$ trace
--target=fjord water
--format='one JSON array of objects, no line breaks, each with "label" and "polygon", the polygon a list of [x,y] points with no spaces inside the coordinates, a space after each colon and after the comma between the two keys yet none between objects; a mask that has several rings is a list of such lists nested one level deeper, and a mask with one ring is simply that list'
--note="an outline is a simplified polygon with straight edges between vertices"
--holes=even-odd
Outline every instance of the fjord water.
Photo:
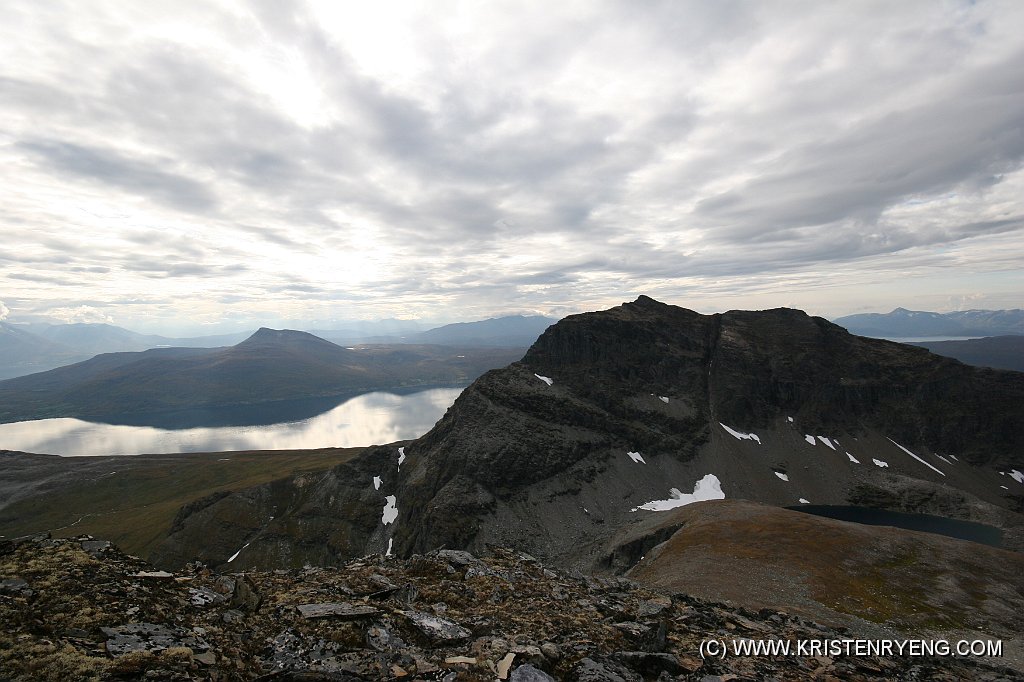
[{"label": "fjord water", "polygon": [[436,388],[407,393],[373,392],[353,397],[310,417],[310,401],[268,404],[202,413],[195,411],[164,416],[161,420],[148,419],[145,424],[116,424],[91,422],[70,418],[59,418],[0,424],[0,449],[69,456],[127,455],[146,453],[205,452],[238,450],[299,449],[362,446],[415,438],[427,432],[464,389],[460,388]]}]

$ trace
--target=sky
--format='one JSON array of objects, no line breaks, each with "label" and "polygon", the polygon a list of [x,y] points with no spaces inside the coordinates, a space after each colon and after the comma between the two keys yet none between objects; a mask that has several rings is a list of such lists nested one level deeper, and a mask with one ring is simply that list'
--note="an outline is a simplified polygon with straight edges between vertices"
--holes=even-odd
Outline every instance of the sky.
[{"label": "sky", "polygon": [[218,331],[289,322],[323,327],[335,321],[397,317],[444,322],[518,313],[555,316],[606,308],[643,294],[702,312],[790,306],[828,317],[866,311],[1024,308],[1024,3],[914,1],[857,3],[716,1],[566,2],[106,2],[6,1],[0,39],[0,320],[108,322],[143,331]]}]

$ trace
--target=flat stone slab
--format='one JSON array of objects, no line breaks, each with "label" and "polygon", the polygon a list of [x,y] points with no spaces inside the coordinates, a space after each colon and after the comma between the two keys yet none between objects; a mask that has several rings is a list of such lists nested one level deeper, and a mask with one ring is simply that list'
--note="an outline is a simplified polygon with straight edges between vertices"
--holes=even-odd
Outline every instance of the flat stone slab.
[{"label": "flat stone slab", "polygon": [[30,596],[33,592],[28,582],[20,578],[0,579],[0,594]]},{"label": "flat stone slab", "polygon": [[105,645],[109,654],[116,657],[130,653],[144,651],[155,652],[174,647],[187,647],[195,651],[209,651],[209,644],[202,639],[177,627],[148,623],[130,623],[125,625],[110,628],[104,627],[100,629],[108,638]]},{"label": "flat stone slab", "polygon": [[398,612],[411,621],[420,632],[434,645],[439,645],[467,640],[471,637],[471,632],[450,620],[423,612],[410,610]]},{"label": "flat stone slab", "polygon": [[105,551],[111,548],[111,544],[109,541],[97,540],[85,540],[80,542],[81,548],[95,558],[98,558],[101,552]]},{"label": "flat stone slab", "polygon": [[438,557],[456,565],[463,566],[468,566],[480,563],[479,559],[467,551],[459,550],[442,549],[437,552]]},{"label": "flat stone slab", "polygon": [[307,619],[325,618],[352,619],[364,618],[379,615],[382,611],[371,606],[346,603],[314,603],[298,605],[297,608],[302,616]]}]

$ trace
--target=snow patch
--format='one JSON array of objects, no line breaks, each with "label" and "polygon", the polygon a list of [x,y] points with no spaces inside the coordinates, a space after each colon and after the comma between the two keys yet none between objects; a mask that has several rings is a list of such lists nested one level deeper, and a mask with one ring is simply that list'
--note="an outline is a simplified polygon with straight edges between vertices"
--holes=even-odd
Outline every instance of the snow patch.
[{"label": "snow patch", "polygon": [[853,455],[848,452],[846,452],[846,454],[851,462],[856,464],[860,464],[859,460],[856,459]]},{"label": "snow patch", "polygon": [[903,446],[897,443],[890,438],[887,439],[891,442],[913,458],[941,475],[945,476],[944,472],[941,471],[932,465],[927,462],[923,459]]},{"label": "snow patch", "polygon": [[754,433],[743,433],[733,429],[723,423],[719,424],[731,435],[740,440],[752,440],[760,444],[761,444],[760,438]]},{"label": "snow patch", "polygon": [[1008,487],[1004,485],[1000,485],[1000,489],[1001,488],[1005,490],[1009,490],[1009,488]]},{"label": "snow patch", "polygon": [[1024,484],[1024,474],[1020,471],[1015,469],[1010,472],[1010,476],[1019,483]]},{"label": "snow patch", "polygon": [[873,458],[872,460],[875,465],[879,467],[886,468],[889,466],[888,463],[880,460],[876,459]]},{"label": "snow patch", "polygon": [[646,464],[645,460],[643,458],[639,452],[627,452],[627,454],[634,462]]},{"label": "snow patch", "polygon": [[671,488],[669,492],[670,498],[665,500],[655,500],[631,509],[632,513],[638,510],[659,511],[664,511],[684,506],[696,502],[726,498],[722,490],[720,480],[713,474],[707,474],[695,484],[693,493],[687,494],[682,492],[675,488]]},{"label": "snow patch", "polygon": [[247,542],[247,543],[232,555],[227,561],[227,563],[231,563],[238,557],[241,552],[251,544],[251,542]]},{"label": "snow patch", "polygon": [[778,478],[788,483],[789,479],[787,474],[776,471],[775,474]]},{"label": "snow patch", "polygon": [[948,464],[952,465],[952,462],[946,458],[941,455],[936,454],[936,456]]},{"label": "snow patch", "polygon": [[406,460],[405,450],[405,446],[398,448],[398,468],[399,472],[402,464]]},{"label": "snow patch", "polygon": [[382,481],[381,477],[377,476],[376,475],[373,479],[373,483],[375,490],[379,490],[381,485]]},{"label": "snow patch", "polygon": [[382,512],[382,524],[387,525],[393,522],[397,519],[398,514],[397,505],[396,507],[397,499],[393,494],[385,497],[386,503]]},{"label": "snow patch", "polygon": [[950,458],[954,460],[955,461],[959,461],[959,459],[954,455],[950,455]]},{"label": "snow patch", "polygon": [[665,396],[659,396],[659,399],[666,404],[669,403],[669,398]]},{"label": "snow patch", "polygon": [[810,504],[810,503],[807,499],[803,498],[799,498],[799,503],[804,504]]},{"label": "snow patch", "polygon": [[804,436],[805,440],[805,441],[812,445],[816,445],[817,442],[814,436],[808,434]]},{"label": "snow patch", "polygon": [[789,423],[793,423],[794,421],[793,417],[789,416],[788,418],[787,416],[787,420]]},{"label": "snow patch", "polygon": [[835,451],[836,449],[832,442],[829,438],[820,435],[816,438],[830,448]]},{"label": "snow patch", "polygon": [[393,538],[389,538],[388,543],[387,549],[385,555],[386,556],[391,556],[392,554],[393,542]]},{"label": "snow patch", "polygon": [[549,377],[543,376],[538,374],[534,374],[534,376],[545,383],[550,387],[553,383],[553,379]]}]

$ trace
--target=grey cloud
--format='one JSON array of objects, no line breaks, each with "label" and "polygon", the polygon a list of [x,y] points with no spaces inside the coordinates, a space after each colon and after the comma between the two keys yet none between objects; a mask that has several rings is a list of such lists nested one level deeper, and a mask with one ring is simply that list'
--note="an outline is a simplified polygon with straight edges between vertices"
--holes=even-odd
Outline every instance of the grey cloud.
[{"label": "grey cloud", "polygon": [[169,172],[163,169],[161,165],[171,165],[166,159],[159,163],[150,160],[126,158],[120,152],[110,149],[101,149],[57,140],[34,140],[20,142],[17,147],[34,156],[39,162],[60,173],[80,179],[109,185],[142,196],[171,207],[192,212],[210,211],[216,207],[216,198],[207,186],[191,178]]},{"label": "grey cloud", "polygon": [[71,279],[57,275],[27,273],[16,272],[12,273],[5,273],[7,278],[39,283],[53,284],[60,286],[67,286],[77,284],[76,280]]},{"label": "grey cloud", "polygon": [[728,236],[746,237],[775,229],[828,224],[850,217],[873,223],[884,210],[910,195],[941,193],[964,183],[969,189],[997,183],[999,174],[1018,168],[1024,158],[1024,133],[1017,122],[1024,119],[1024,95],[1019,88],[1019,71],[1024,53],[1017,53],[1010,59],[994,67],[965,75],[965,81],[940,98],[860,124],[830,139],[812,141],[788,152],[779,164],[779,170],[756,177],[737,190],[703,200],[698,207],[698,215],[741,225],[727,231]]},{"label": "grey cloud", "polygon": [[[219,49],[245,61],[247,38],[258,34],[263,50],[286,52],[302,63],[337,121],[295,122],[230,59],[214,58],[167,35],[104,57],[95,46],[70,46],[67,52],[94,66],[77,82],[24,72],[0,75],[3,108],[46,124],[15,147],[48,176],[131,192],[183,213],[197,234],[217,236],[207,241],[170,229],[146,229],[146,216],[103,228],[123,243],[115,248],[18,230],[18,244],[46,245],[53,255],[8,245],[0,250],[4,262],[38,263],[43,276],[59,277],[61,263],[85,275],[102,270],[148,278],[203,278],[206,285],[242,273],[270,299],[331,300],[488,301],[488,305],[565,305],[653,282],[685,292],[694,278],[764,277],[844,264],[866,271],[883,255],[899,252],[908,266],[942,264],[943,257],[916,247],[944,243],[953,259],[961,243],[1022,231],[1019,199],[965,218],[891,220],[887,212],[911,199],[955,191],[980,197],[1004,191],[1024,158],[1024,109],[1019,80],[1024,53],[1004,53],[1001,64],[985,61],[999,47],[978,20],[949,20],[950,7],[925,4],[887,8],[844,8],[845,25],[811,6],[664,1],[643,5],[611,1],[580,12],[550,11],[534,32],[516,33],[535,10],[513,7],[494,33],[476,68],[483,78],[463,81],[441,62],[460,58],[459,48],[426,17],[417,36],[434,49],[420,86],[435,89],[429,98],[369,75],[305,6],[267,2],[211,12]],[[377,241],[401,256],[368,293],[290,277],[284,251],[313,255],[358,249],[368,222]],[[748,86],[742,60],[756,53],[770,63],[765,97],[730,108],[717,106],[715,87],[727,96]],[[553,78],[571,80],[576,67],[623,100],[592,103],[568,88],[552,93]],[[25,211],[9,217],[8,225],[49,221]],[[249,259],[269,252],[283,255],[254,267]],[[558,235],[559,252],[543,246],[546,234]],[[966,17],[988,11],[984,5],[960,8]]]},{"label": "grey cloud", "polygon": [[249,268],[243,263],[235,263],[228,265],[210,265],[193,262],[156,260],[144,258],[137,258],[123,263],[122,268],[139,273],[146,277],[159,279],[168,278],[191,277],[213,278],[247,271]]}]

